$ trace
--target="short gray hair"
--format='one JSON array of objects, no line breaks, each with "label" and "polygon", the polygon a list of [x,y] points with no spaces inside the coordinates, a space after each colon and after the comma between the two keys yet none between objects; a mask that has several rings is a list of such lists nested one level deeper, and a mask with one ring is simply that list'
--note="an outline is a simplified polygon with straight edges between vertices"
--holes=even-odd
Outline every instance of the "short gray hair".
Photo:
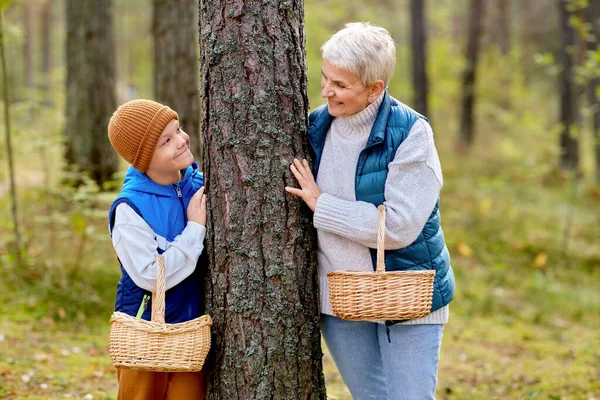
[{"label": "short gray hair", "polygon": [[337,32],[321,47],[322,57],[338,67],[353,73],[360,79],[365,86],[370,87],[379,79],[384,81],[385,88],[387,88],[395,69],[396,51],[394,40],[386,29],[363,22],[346,24],[344,29]]}]

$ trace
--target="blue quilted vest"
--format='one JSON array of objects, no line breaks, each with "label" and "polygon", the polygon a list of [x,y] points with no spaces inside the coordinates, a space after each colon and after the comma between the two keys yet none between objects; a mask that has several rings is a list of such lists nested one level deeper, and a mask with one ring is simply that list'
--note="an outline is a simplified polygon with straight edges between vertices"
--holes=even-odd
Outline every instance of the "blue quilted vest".
[{"label": "blue quilted vest", "polygon": [[[110,208],[109,217],[109,229],[111,235],[115,220],[115,208],[122,203],[126,203],[149,224],[157,238],[157,249],[160,255],[166,250],[167,243],[172,242],[184,229],[187,223],[187,207],[192,196],[203,184],[203,175],[198,170],[198,166],[195,162],[186,169],[182,181],[171,185],[161,185],[153,181],[149,177],[130,166],[126,174],[121,192]],[[166,323],[175,323],[184,322],[201,316],[204,312],[202,278],[202,269],[206,267],[206,259],[204,250],[194,272],[180,283],[166,292],[165,319]],[[134,316],[141,312],[141,319],[150,320],[151,316],[151,308],[150,293],[136,285],[121,265],[122,275],[117,288],[115,310]]]},{"label": "blue quilted vest", "polygon": [[[414,123],[420,118],[425,118],[412,109],[393,98],[386,92],[365,148],[359,155],[355,178],[355,192],[356,200],[371,203],[377,206],[385,202],[385,182],[387,178],[389,163],[393,161],[397,149],[407,137]],[[450,303],[453,298],[455,287],[454,276],[440,223],[439,198],[421,233],[413,243],[402,249],[385,251],[386,271],[411,270],[436,270],[431,311],[432,312]],[[309,121],[308,137],[315,154],[313,168],[317,176],[327,133],[334,118],[328,113],[327,104],[318,108],[310,114]],[[376,267],[376,249],[370,249],[374,270]]]}]

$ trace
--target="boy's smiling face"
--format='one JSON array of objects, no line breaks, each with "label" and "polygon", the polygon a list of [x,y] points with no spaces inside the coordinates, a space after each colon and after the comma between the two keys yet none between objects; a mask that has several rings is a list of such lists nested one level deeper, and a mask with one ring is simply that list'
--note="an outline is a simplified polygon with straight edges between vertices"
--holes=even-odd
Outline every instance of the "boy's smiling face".
[{"label": "boy's smiling face", "polygon": [[180,127],[178,120],[174,119],[166,126],[157,142],[152,159],[146,172],[149,177],[159,184],[170,184],[181,180],[180,170],[184,169],[191,165],[194,160],[194,156],[189,149],[189,137]]}]

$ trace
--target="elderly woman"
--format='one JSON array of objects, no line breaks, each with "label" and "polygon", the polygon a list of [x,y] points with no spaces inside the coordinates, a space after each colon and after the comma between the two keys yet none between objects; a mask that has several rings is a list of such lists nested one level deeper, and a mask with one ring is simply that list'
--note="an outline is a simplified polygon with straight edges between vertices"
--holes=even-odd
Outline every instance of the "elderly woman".
[{"label": "elderly woman", "polygon": [[[442,185],[442,172],[431,129],[426,118],[390,96],[386,90],[395,68],[395,43],[386,29],[365,23],[351,23],[331,37],[322,47],[322,95],[328,102],[311,113],[308,136],[315,155],[313,168],[316,180],[307,161],[294,160],[290,168],[302,188],[285,187],[287,191],[300,197],[314,213],[313,222],[318,234],[318,257],[321,294],[321,316],[323,336],[334,361],[354,399],[433,399],[437,382],[437,370],[443,328],[449,317],[448,303],[452,300],[455,286],[454,277],[440,224],[439,195]],[[336,270],[373,271],[378,221],[377,207],[380,203],[386,205],[386,270],[436,270],[431,313],[420,319],[398,322],[369,322],[341,320],[333,315],[329,299],[327,273]]]}]

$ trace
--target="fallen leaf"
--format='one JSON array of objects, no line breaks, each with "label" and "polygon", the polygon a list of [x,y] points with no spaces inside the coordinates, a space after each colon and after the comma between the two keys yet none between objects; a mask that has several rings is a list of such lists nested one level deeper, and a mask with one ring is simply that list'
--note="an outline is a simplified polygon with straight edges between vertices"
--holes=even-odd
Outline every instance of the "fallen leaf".
[{"label": "fallen leaf", "polygon": [[487,198],[482,199],[479,205],[479,210],[482,215],[486,215],[491,208],[492,204],[492,200],[493,199],[485,197]]},{"label": "fallen leaf", "polygon": [[48,354],[44,353],[35,353],[34,356],[34,360],[39,361],[44,361],[49,359],[52,357]]},{"label": "fallen leaf", "polygon": [[540,252],[535,258],[533,262],[533,266],[538,269],[543,267],[547,262],[547,254],[544,252]]},{"label": "fallen leaf", "polygon": [[457,251],[463,256],[467,258],[470,258],[472,254],[472,250],[470,246],[468,244],[464,243],[458,243],[457,246]]},{"label": "fallen leaf", "polygon": [[98,363],[92,363],[87,369],[86,374],[90,374],[94,371],[95,371],[98,365]]}]

